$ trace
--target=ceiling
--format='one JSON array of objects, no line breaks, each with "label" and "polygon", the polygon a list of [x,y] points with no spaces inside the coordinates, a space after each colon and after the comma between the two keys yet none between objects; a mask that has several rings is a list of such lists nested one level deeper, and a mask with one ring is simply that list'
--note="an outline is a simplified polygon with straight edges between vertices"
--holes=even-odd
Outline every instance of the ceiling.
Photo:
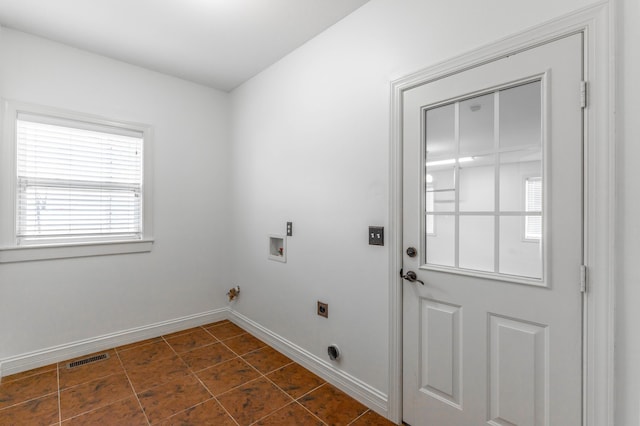
[{"label": "ceiling", "polygon": [[337,22],[367,2],[369,0],[0,0],[0,25],[36,35],[119,60],[227,91],[233,89]]}]

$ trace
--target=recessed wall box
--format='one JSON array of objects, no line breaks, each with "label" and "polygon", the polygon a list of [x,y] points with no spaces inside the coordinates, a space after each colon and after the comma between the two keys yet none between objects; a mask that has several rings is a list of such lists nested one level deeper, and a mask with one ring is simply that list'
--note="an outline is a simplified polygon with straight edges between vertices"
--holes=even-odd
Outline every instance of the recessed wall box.
[{"label": "recessed wall box", "polygon": [[269,259],[281,262],[286,263],[286,257],[287,253],[286,246],[286,238],[281,235],[269,235]]},{"label": "recessed wall box", "polygon": [[318,301],[317,304],[317,315],[327,318],[328,318],[328,303],[326,303]]}]

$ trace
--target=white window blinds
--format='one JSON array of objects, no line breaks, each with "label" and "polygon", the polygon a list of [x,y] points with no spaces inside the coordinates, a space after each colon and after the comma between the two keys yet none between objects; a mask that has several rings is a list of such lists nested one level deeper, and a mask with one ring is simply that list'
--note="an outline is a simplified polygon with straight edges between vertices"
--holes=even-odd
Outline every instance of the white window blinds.
[{"label": "white window blinds", "polygon": [[542,231],[542,218],[541,214],[542,206],[542,179],[539,177],[526,178],[525,185],[525,211],[538,213],[538,215],[534,216],[529,215],[525,216],[525,239],[541,239]]},{"label": "white window blinds", "polygon": [[137,130],[18,112],[16,125],[17,145],[16,235],[18,244],[50,243],[79,241],[83,242],[136,239],[142,238],[142,165],[143,133]]}]

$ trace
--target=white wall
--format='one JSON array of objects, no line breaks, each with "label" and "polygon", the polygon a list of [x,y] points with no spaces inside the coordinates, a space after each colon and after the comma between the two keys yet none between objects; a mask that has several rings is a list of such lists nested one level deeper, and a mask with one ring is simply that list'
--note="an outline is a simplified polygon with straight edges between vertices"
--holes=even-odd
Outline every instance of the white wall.
[{"label": "white wall", "polygon": [[618,0],[619,23],[618,30],[618,98],[617,111],[618,189],[617,246],[618,266],[617,270],[616,349],[616,394],[616,425],[625,426],[640,425],[640,270],[637,265],[640,258],[640,162],[640,128],[638,124],[640,116],[640,85],[638,81],[640,74],[640,54],[638,43],[640,39],[640,3],[636,0]]},{"label": "white wall", "polygon": [[225,290],[229,288],[229,203],[228,94],[4,28],[0,31],[0,97],[152,125],[155,134],[153,139],[155,244],[151,253],[6,264],[0,264],[0,359],[17,356],[28,352],[201,313],[226,306]]},{"label": "white wall", "polygon": [[[388,389],[388,248],[367,245],[367,225],[384,225],[388,230],[388,169],[390,82],[412,72],[592,3],[588,0],[521,2],[502,0],[452,2],[448,0],[372,0],[363,7],[247,83],[232,92],[232,131],[235,283],[242,285],[242,295],[235,309],[305,349],[326,359],[326,346],[333,341],[342,347],[344,358],[338,367],[385,393]],[[294,233],[288,243],[288,262],[284,264],[267,260],[267,233],[284,232],[285,221],[294,222]],[[329,302],[329,319],[323,319],[314,314],[316,299]]]}]

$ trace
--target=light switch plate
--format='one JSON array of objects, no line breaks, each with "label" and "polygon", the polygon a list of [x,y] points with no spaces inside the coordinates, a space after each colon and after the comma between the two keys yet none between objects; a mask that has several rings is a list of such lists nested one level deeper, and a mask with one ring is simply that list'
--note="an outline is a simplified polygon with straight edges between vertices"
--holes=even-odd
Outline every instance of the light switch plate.
[{"label": "light switch plate", "polygon": [[384,228],[379,226],[370,226],[369,229],[369,245],[375,245],[384,246]]}]

